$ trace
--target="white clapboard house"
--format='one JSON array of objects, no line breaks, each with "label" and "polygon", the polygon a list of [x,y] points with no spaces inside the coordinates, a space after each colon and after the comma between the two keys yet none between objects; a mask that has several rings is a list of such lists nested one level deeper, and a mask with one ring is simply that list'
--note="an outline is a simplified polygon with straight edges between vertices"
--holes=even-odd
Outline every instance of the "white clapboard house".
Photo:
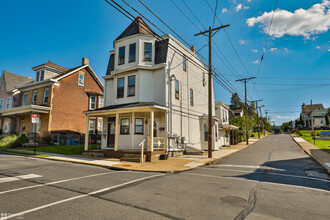
[{"label": "white clapboard house", "polygon": [[[195,54],[194,47],[188,48],[172,36],[168,34],[157,38],[153,30],[138,16],[113,42],[114,49],[110,51],[110,57],[106,75],[102,77],[105,81],[105,95],[103,108],[85,112],[88,121],[88,117],[103,117],[103,128],[101,144],[101,151],[107,156],[120,157],[128,153],[139,153],[143,142],[148,161],[155,154],[182,152],[186,149],[197,150],[206,150],[208,145],[207,139],[208,125],[208,95],[208,74],[200,68],[203,64]],[[218,121],[214,116],[213,137],[217,137]],[[219,149],[218,138],[214,138],[213,149]],[[86,141],[85,150],[90,150]]]}]

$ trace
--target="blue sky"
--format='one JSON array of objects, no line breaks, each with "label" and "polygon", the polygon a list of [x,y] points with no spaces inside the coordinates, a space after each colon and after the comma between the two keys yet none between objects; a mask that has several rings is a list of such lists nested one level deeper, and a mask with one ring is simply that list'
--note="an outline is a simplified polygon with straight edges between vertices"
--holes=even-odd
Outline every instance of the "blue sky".
[{"label": "blue sky", "polygon": [[[51,0],[45,1],[39,0],[27,1],[0,1],[0,25],[2,30],[0,37],[0,71],[5,70],[27,76],[34,76],[31,68],[50,60],[55,63],[70,68],[80,65],[82,56],[90,59],[90,64],[100,77],[105,74],[109,56],[109,50],[112,50],[113,40],[132,22],[102,0]],[[249,83],[248,88],[249,99],[264,99],[263,103],[269,111],[276,124],[299,117],[302,102],[309,103],[311,98],[316,103],[323,103],[325,107],[330,107],[330,35],[328,31],[330,24],[330,0],[311,0],[307,1],[295,0],[286,1],[278,0],[270,35],[258,79]],[[231,24],[226,30],[234,46],[247,69],[252,76],[257,76],[259,64],[266,38],[268,27],[274,6],[276,0],[218,0],[217,15],[223,24]],[[143,0],[152,10],[190,44],[194,44],[197,50],[207,44],[202,36],[193,37],[199,30],[186,19],[170,0]],[[218,50],[214,46],[213,64],[240,92],[244,92],[242,84],[234,81],[239,78],[233,74],[238,74],[243,77],[249,75],[236,55],[224,31],[220,31],[214,36],[214,40],[230,64],[227,63]],[[205,27],[212,26],[214,17],[205,0],[184,0]],[[136,0],[126,0],[168,34],[176,36],[151,14]],[[215,83],[215,98],[229,104],[231,94]],[[205,29],[193,16],[182,0],[173,0],[177,5],[195,24],[201,30]],[[201,50],[201,55],[207,59],[207,47]],[[208,0],[214,11],[217,0]],[[132,12],[121,0],[116,1]],[[216,18],[214,26],[220,26],[219,22]],[[253,91],[255,82],[257,92]],[[153,28],[157,33],[162,34],[157,29]],[[216,53],[220,55],[222,62]]]}]

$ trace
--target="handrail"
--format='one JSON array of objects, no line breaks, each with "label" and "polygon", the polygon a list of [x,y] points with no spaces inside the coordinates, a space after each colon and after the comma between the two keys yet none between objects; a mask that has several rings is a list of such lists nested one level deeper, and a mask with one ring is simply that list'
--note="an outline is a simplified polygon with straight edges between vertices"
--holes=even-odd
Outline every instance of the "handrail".
[{"label": "handrail", "polygon": [[140,163],[143,163],[144,161],[144,147],[145,139],[139,144],[139,148],[141,145],[141,154]]}]

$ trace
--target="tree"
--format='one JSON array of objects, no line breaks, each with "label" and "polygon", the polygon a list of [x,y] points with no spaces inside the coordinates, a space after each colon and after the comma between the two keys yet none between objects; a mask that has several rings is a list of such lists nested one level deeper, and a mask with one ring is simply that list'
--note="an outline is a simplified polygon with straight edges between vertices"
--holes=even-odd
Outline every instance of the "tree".
[{"label": "tree", "polygon": [[287,132],[290,128],[290,126],[292,122],[291,121],[289,122],[285,122],[281,125],[281,129],[285,132]]},{"label": "tree", "polygon": [[256,104],[253,100],[249,106],[248,104],[248,112],[247,112],[249,116],[254,116],[255,115],[255,119],[256,119],[256,115],[254,114],[256,114]]},{"label": "tree", "polygon": [[[238,133],[238,138],[240,142],[241,142],[246,140],[246,123],[245,116],[241,117],[236,117],[230,120],[229,123],[238,127],[239,128]],[[252,130],[252,129],[255,125],[255,122],[249,116],[248,121],[248,131],[250,137]]]},{"label": "tree", "polygon": [[232,104],[229,105],[230,109],[235,110],[242,110],[244,105],[239,96],[238,93],[233,93],[231,99],[230,103]]}]

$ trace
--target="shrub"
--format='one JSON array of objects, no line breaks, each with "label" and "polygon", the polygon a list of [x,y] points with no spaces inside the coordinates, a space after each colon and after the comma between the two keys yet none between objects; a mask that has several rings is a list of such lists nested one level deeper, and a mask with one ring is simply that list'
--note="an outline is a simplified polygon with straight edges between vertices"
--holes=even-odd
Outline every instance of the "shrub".
[{"label": "shrub", "polygon": [[15,135],[10,135],[6,136],[2,136],[0,139],[0,147],[11,147],[17,139],[18,137]]},{"label": "shrub", "polygon": [[21,147],[23,144],[29,142],[29,140],[25,133],[23,132],[21,136],[18,138],[16,140],[13,144],[12,146],[15,148]]}]

